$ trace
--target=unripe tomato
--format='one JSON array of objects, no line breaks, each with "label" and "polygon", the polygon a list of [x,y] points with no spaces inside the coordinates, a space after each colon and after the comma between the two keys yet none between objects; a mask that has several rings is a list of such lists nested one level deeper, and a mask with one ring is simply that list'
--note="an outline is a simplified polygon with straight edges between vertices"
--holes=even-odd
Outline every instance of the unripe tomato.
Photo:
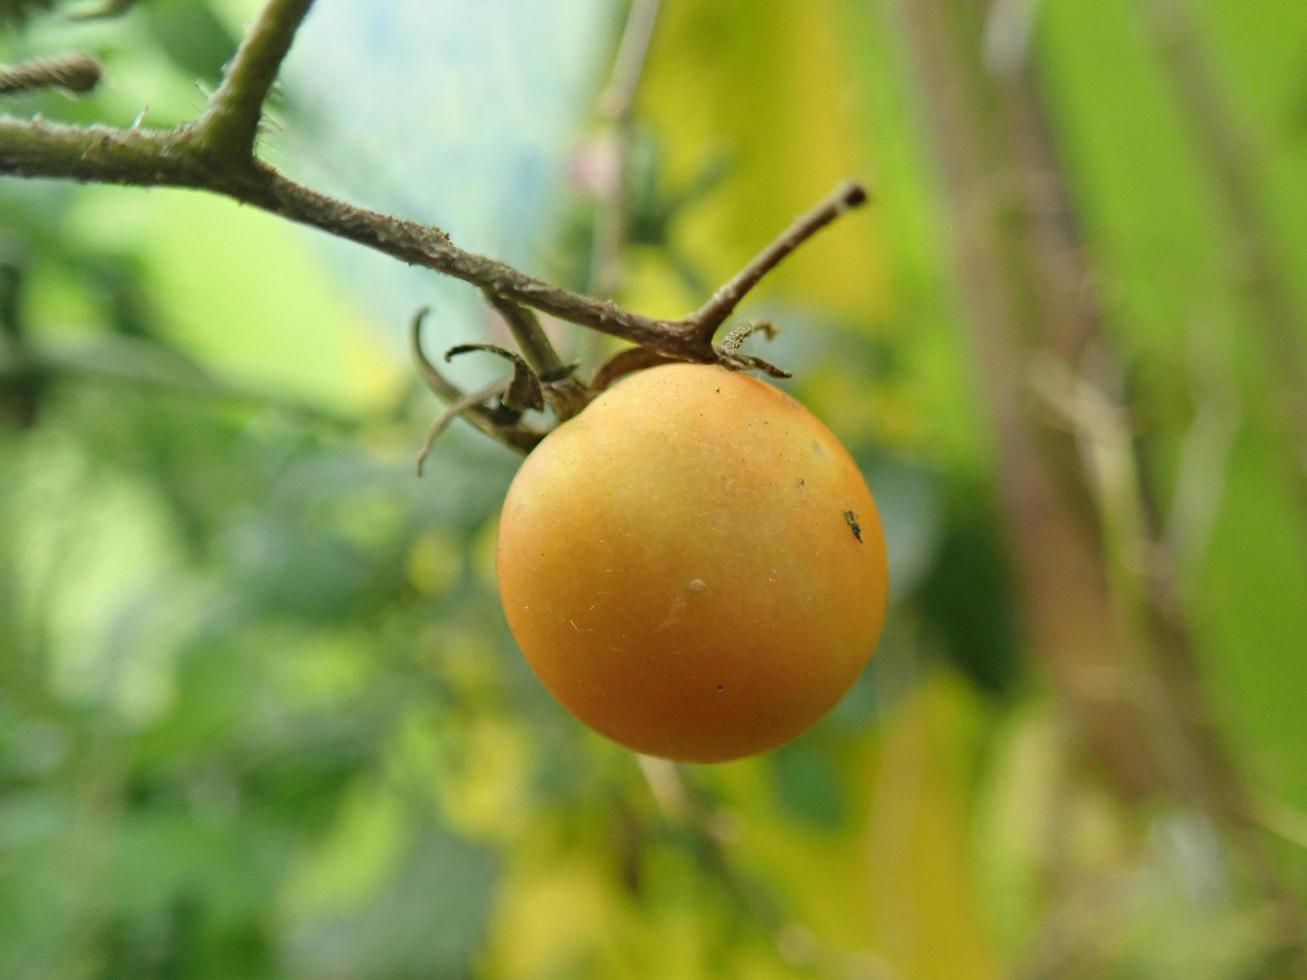
[{"label": "unripe tomato", "polygon": [[511,630],[538,678],[574,715],[598,731],[637,751],[684,761],[725,761],[778,746],[809,727],[847,691],[871,655],[883,622],[887,595],[886,553],[875,504],[857,468],[834,435],[796,400],[758,379],[716,366],[680,364],[652,368],[621,381],[544,439],[526,458],[507,495],[499,528],[497,563],[500,594]]}]

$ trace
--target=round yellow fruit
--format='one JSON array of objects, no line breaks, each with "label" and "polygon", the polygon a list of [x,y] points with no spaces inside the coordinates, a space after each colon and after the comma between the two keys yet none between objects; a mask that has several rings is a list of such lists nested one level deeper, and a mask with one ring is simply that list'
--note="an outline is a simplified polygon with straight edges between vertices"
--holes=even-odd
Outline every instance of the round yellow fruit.
[{"label": "round yellow fruit", "polygon": [[508,623],[530,666],[555,697],[585,724],[638,752],[687,761],[722,761],[763,751],[789,740],[816,722],[850,687],[872,653],[883,622],[887,596],[886,554],[877,510],[858,469],[834,435],[798,402],[765,382],[717,366],[678,364],[649,369],[621,381],[548,436],[525,458],[503,506],[497,549],[498,583]]}]

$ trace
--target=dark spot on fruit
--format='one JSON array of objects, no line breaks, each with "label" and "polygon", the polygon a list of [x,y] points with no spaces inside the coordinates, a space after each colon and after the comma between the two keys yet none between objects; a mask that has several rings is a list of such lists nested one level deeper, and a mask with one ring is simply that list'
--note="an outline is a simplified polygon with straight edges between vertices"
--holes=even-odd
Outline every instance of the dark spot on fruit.
[{"label": "dark spot on fruit", "polygon": [[720,394],[721,389],[718,387],[719,388],[715,388],[715,392]]},{"label": "dark spot on fruit", "polygon": [[719,693],[723,691],[725,687],[721,684],[717,684],[716,687],[716,691]]},{"label": "dark spot on fruit", "polygon": [[858,542],[862,543],[862,538],[861,527],[856,514],[851,510],[847,510],[843,512],[844,518]]}]

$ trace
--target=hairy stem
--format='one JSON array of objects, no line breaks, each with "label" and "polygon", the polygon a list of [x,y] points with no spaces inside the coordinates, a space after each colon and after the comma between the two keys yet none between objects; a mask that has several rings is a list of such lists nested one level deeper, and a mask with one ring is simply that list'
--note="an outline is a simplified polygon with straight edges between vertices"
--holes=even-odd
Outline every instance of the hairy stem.
[{"label": "hairy stem", "polygon": [[[1218,730],[1198,674],[1192,632],[1156,520],[1134,516],[1152,490],[1136,479],[1108,514],[1102,485],[1078,458],[1081,448],[1044,425],[1022,393],[1041,380],[1031,360],[1060,366],[1053,392],[1074,405],[1067,388],[1084,397],[1080,375],[1098,375],[1094,387],[1109,387],[1123,373],[1103,323],[1105,312],[1092,267],[1048,122],[1037,74],[1029,66],[995,75],[979,65],[975,24],[958,17],[948,0],[924,0],[899,6],[906,37],[915,57],[951,205],[958,278],[967,308],[981,378],[996,431],[1001,480],[1022,603],[1031,640],[1076,719],[1126,799],[1167,793],[1194,806],[1230,835],[1280,916],[1286,935],[1295,945],[1302,936],[1301,920],[1258,841],[1247,832],[1248,792]],[[1120,457],[1128,454],[1132,425],[1125,409],[1098,400],[1098,435]],[[1154,556],[1144,575],[1132,571],[1112,552]],[[1000,189],[1019,188],[1010,199]]]},{"label": "hairy stem", "polygon": [[235,165],[246,163],[253,159],[255,142],[265,102],[295,35],[312,4],[312,0],[269,0],[245,38],[193,132],[195,143],[216,159]]},{"label": "hairy stem", "polygon": [[[147,187],[163,186],[206,190],[475,285],[507,319],[528,361],[546,383],[545,390],[557,415],[565,419],[583,408],[589,395],[568,373],[530,309],[627,340],[670,359],[749,366],[755,359],[727,361],[712,345],[713,335],[751,288],[792,250],[847,209],[863,203],[868,195],[860,185],[848,183],[799,219],[698,310],[679,320],[656,319],[551,285],[492,258],[460,249],[442,229],[363,208],[322,194],[285,177],[255,156],[255,143],[267,98],[312,0],[269,0],[254,22],[199,120],[168,130],[65,125],[0,117],[0,174]],[[636,0],[615,78],[616,118],[627,118],[658,5],[656,0]],[[518,449],[530,449],[540,433],[518,423],[505,428],[482,405],[464,408],[475,424]],[[448,400],[460,401],[464,396],[422,357],[414,341],[428,383]]]},{"label": "hairy stem", "polygon": [[790,252],[844,211],[867,200],[861,185],[846,184],[797,221],[700,309],[682,320],[661,320],[625,310],[611,303],[573,293],[523,273],[500,261],[458,248],[441,229],[370,210],[326,196],[293,181],[257,160],[247,168],[215,167],[211,157],[191,146],[189,129],[159,130],[84,127],[0,118],[0,174],[139,186],[168,186],[204,189],[380,251],[402,261],[461,279],[496,295],[563,319],[685,360],[715,362],[711,336],[749,290]]},{"label": "hairy stem", "polygon": [[847,210],[860,206],[868,200],[867,190],[859,183],[850,181],[842,184],[826,198],[793,222],[790,227],[770,244],[728,282],[717,290],[707,303],[690,318],[700,333],[710,338],[715,331],[730,315],[744,296],[755,287],[763,277],[811,236],[832,222]]},{"label": "hairy stem", "polygon": [[486,297],[491,306],[503,317],[528,364],[537,374],[547,378],[557,376],[563,371],[564,365],[538,320],[530,311],[520,305],[492,292],[486,292]]},{"label": "hairy stem", "polygon": [[39,59],[12,66],[0,66],[0,96],[42,88],[57,87],[73,93],[85,93],[95,88],[102,76],[102,67],[96,59],[84,54],[73,54]]}]

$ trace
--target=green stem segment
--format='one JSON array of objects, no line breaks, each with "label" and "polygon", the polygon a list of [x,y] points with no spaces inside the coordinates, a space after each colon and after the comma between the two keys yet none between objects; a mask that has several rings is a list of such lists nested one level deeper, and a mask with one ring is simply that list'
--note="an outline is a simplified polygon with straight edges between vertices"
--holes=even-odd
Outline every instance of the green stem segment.
[{"label": "green stem segment", "polygon": [[224,78],[192,132],[192,139],[211,159],[233,165],[242,165],[253,161],[255,143],[265,103],[280,67],[313,0],[270,0],[246,36],[226,72]]}]

